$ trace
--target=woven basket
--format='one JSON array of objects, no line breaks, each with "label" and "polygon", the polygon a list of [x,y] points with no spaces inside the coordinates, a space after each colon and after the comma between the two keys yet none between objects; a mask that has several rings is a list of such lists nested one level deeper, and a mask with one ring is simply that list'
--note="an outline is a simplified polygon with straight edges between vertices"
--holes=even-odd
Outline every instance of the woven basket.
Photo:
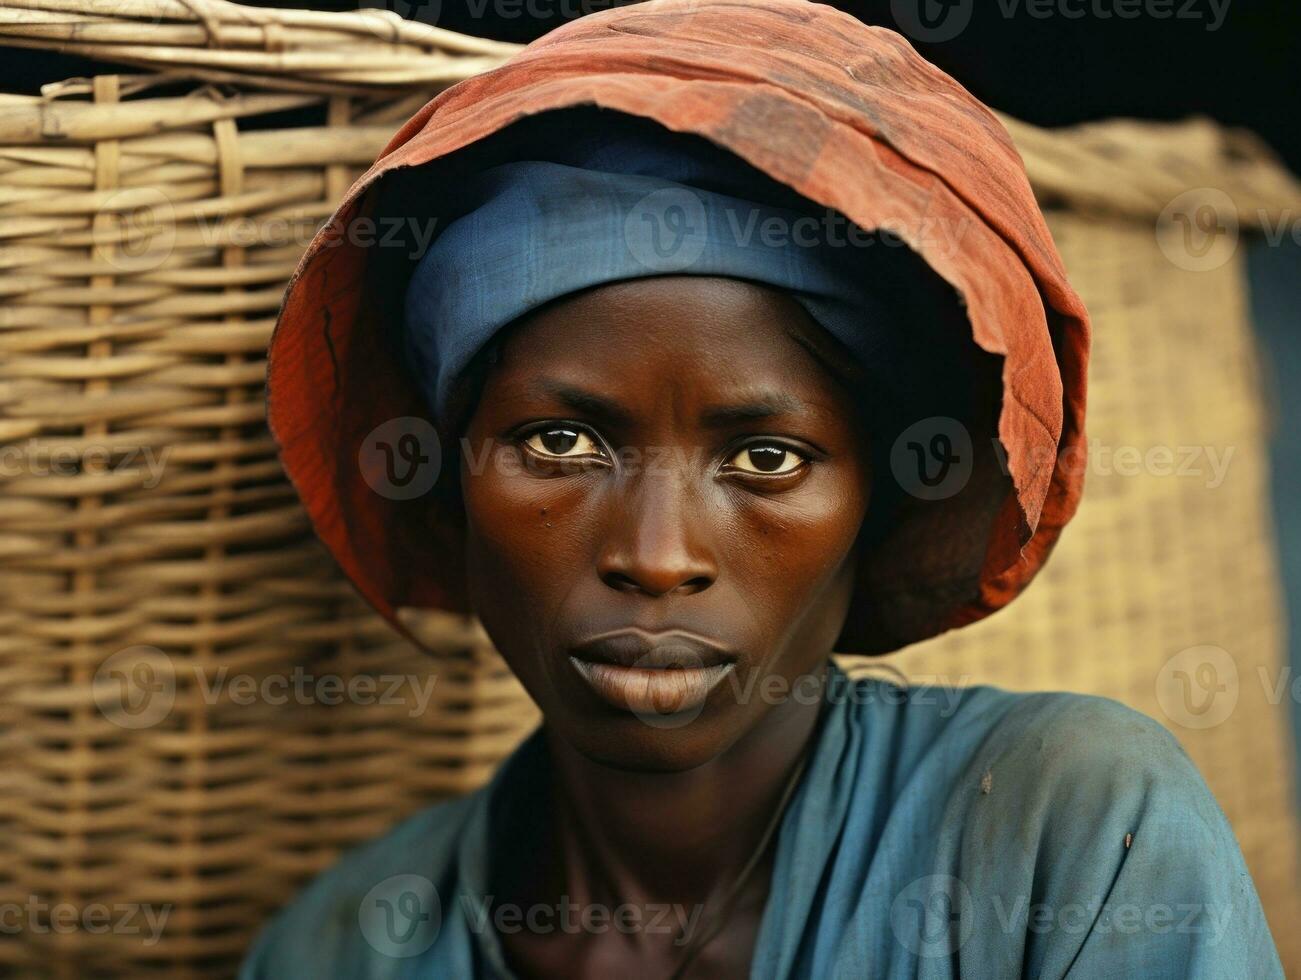
[{"label": "woven basket", "polygon": [[[258,925],[346,846],[377,834],[420,805],[477,787],[536,720],[536,712],[473,621],[425,614],[412,621],[440,652],[433,664],[397,638],[360,604],[310,533],[263,424],[263,355],[286,279],[313,232],[398,127],[440,87],[493,65],[516,48],[447,33],[375,11],[349,14],[253,9],[210,0],[9,0],[0,10],[0,44],[62,51],[142,69],[47,85],[40,97],[0,96],[0,632],[0,907],[20,906],[24,930],[0,939],[0,975],[229,977]],[[1090,477],[1085,503],[1039,582],[1003,614],[894,658],[906,673],[1112,694],[1171,723],[1202,766],[1236,828],[1286,954],[1298,970],[1295,839],[1282,712],[1247,696],[1217,728],[1190,731],[1160,712],[1159,669],[1172,652],[1198,643],[1224,646],[1246,680],[1254,666],[1280,667],[1281,621],[1263,493],[1264,445],[1239,258],[1199,275],[1170,263],[1153,234],[1153,216],[1187,187],[1223,187],[1245,218],[1298,200],[1283,172],[1204,122],[1169,128],[1120,123],[1050,134],[1010,121],[1074,278],[1097,319],[1089,433],[1106,444],[1236,445],[1234,466],[1214,494],[1175,478]],[[49,905],[69,910],[81,928],[50,928]]]},{"label": "woven basket", "polygon": [[[287,278],[312,234],[400,125],[440,87],[483,70],[515,47],[459,37],[375,13],[342,16],[190,3],[118,3],[113,17],[85,3],[12,4],[0,10],[0,43],[49,48],[148,68],[140,75],[105,75],[47,86],[41,97],[0,96],[0,515],[0,833],[0,902],[21,907],[23,933],[0,937],[0,972],[52,976],[229,976],[257,926],[345,845],[377,834],[420,804],[477,786],[535,719],[513,679],[471,623],[444,616],[429,627],[444,657],[434,668],[362,607],[311,534],[264,426],[264,353]],[[159,692],[146,714],[114,710],[115,651],[155,647],[147,683]],[[108,911],[115,930],[55,930],[41,904]],[[239,685],[302,677],[307,696],[249,705]],[[145,910],[168,911],[159,937]],[[308,121],[282,129],[288,110]]]},{"label": "woven basket", "polygon": [[[1289,975],[1301,976],[1301,878],[1291,729],[1285,625],[1268,491],[1270,427],[1248,307],[1244,252],[1238,237],[1260,226],[1277,229],[1301,201],[1301,187],[1248,136],[1227,133],[1204,119],[1175,126],[1116,121],[1050,133],[1005,119],[1015,136],[1073,283],[1090,310],[1094,328],[1087,419],[1090,459],[1082,505],[1037,581],[1003,613],[873,663],[845,657],[846,666],[899,673],[925,684],[988,683],[1021,690],[1072,690],[1111,696],[1167,724],[1207,779],[1241,844]],[[1188,218],[1213,218],[1222,230],[1214,242],[1182,238]]]}]

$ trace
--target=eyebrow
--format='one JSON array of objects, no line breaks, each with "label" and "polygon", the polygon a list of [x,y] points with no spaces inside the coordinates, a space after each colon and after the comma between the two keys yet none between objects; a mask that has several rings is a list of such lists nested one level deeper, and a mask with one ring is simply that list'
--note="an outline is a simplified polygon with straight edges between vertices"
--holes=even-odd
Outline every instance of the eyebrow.
[{"label": "eyebrow", "polygon": [[[708,428],[720,428],[738,423],[760,421],[784,414],[797,414],[812,410],[804,401],[788,393],[776,392],[763,392],[747,401],[728,405],[712,406],[701,413],[701,423]],[[556,399],[572,409],[605,419],[621,426],[631,426],[634,416],[614,400],[556,379],[540,378],[531,380],[529,387],[533,393]]]}]

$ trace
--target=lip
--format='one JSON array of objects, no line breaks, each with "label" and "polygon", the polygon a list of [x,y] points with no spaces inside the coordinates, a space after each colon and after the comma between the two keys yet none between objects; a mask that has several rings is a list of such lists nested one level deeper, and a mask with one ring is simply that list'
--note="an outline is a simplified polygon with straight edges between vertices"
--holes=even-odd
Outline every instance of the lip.
[{"label": "lip", "polygon": [[634,627],[598,634],[571,648],[570,662],[578,674],[600,698],[616,708],[634,713],[664,716],[699,708],[718,684],[735,669],[736,657],[731,650],[709,639],[681,630],[653,633]]}]

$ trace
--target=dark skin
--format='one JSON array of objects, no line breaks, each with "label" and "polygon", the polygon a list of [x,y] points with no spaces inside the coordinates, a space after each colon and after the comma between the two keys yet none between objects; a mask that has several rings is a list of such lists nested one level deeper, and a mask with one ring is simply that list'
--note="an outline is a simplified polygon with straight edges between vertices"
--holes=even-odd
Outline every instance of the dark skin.
[{"label": "dark skin", "polygon": [[[731,278],[665,276],[614,283],[578,293],[539,309],[511,329],[467,427],[461,463],[470,597],[488,633],[543,713],[550,763],[546,805],[510,826],[510,854],[494,871],[497,900],[526,907],[562,901],[648,910],[676,905],[667,922],[702,929],[757,846],[817,722],[826,664],[847,613],[871,483],[865,431],[851,394],[795,336],[813,326],[801,306],[780,291]],[[676,712],[670,703],[651,719],[599,697],[568,656],[583,638],[629,625],[653,631],[681,628],[723,644],[734,656],[726,676],[694,710]],[[684,954],[679,935],[662,928],[501,932],[507,959],[520,976],[669,977]],[[745,977],[769,888],[775,836],[718,935],[701,950],[687,977]]]}]

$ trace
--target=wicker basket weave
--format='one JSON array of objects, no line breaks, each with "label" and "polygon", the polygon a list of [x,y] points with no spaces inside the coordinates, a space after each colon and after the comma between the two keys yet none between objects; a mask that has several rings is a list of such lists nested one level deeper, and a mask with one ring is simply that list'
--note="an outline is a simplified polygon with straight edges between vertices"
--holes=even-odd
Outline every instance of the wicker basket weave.
[{"label": "wicker basket weave", "polygon": [[[0,98],[0,398],[0,746],[0,901],[23,908],[23,932],[0,937],[0,973],[66,976],[228,976],[260,922],[345,845],[376,834],[422,803],[476,786],[535,719],[514,681],[472,624],[446,617],[432,628],[445,656],[435,669],[363,608],[316,542],[276,459],[263,419],[264,353],[286,280],[312,234],[401,123],[441,86],[476,73],[514,47],[460,38],[374,14],[318,15],[191,3],[120,3],[111,18],[86,3],[27,4],[0,9],[1,41],[135,63],[152,71],[51,84],[40,97]],[[161,686],[166,716],[113,713],[114,652],[144,645],[158,650],[150,683]],[[313,689],[283,705],[245,703],[237,684],[301,676],[345,686],[376,678],[371,704]],[[120,931],[44,931],[49,914],[36,903],[110,909],[115,924],[137,906]],[[146,906],[168,912],[160,938],[146,926]],[[287,109],[310,118],[285,130]]]},{"label": "wicker basket weave", "polygon": [[[362,607],[311,535],[263,425],[263,355],[286,279],[315,229],[402,123],[440,87],[484,69],[516,49],[370,13],[338,14],[252,9],[212,0],[21,0],[0,5],[0,44],[65,51],[142,69],[47,85],[41,96],[0,96],[0,607],[0,903],[22,907],[25,929],[0,939],[0,975],[228,977],[257,926],[346,845],[377,834],[420,805],[476,787],[536,720],[536,713],[475,623],[443,615],[418,618],[440,657],[431,665]],[[1214,492],[1176,478],[1098,476],[1042,579],[1004,614],[896,657],[900,669],[971,681],[1106,692],[1170,722],[1203,768],[1237,829],[1288,960],[1298,970],[1295,829],[1282,711],[1247,697],[1254,666],[1280,667],[1281,621],[1263,493],[1264,444],[1238,257],[1200,275],[1171,264],[1152,233],[1154,215],[1188,187],[1222,187],[1246,223],[1298,200],[1295,183],[1205,122],[1170,128],[1119,123],[1049,134],[1009,120],[1096,328],[1089,434],[1107,445],[1235,445],[1235,464]],[[1238,711],[1212,730],[1187,730],[1160,712],[1157,675],[1170,654],[1197,643],[1224,646],[1244,679]],[[52,905],[131,916],[125,928],[42,929]],[[151,933],[143,909],[167,912],[160,935]],[[286,110],[313,117],[286,125]]]},{"label": "wicker basket weave", "polygon": [[1244,236],[1285,227],[1301,206],[1301,186],[1254,137],[1197,118],[1174,126],[1119,119],[1049,132],[1007,119],[1074,285],[1090,310],[1093,326],[1087,425],[1090,459],[1082,505],[1037,582],[1002,614],[897,654],[881,664],[923,683],[986,683],[1024,690],[1064,689],[1111,696],[1165,723],[1191,754],[1232,823],[1259,892],[1288,975],[1301,975],[1301,858],[1289,711],[1300,710],[1293,700],[1268,487],[1270,419],[1248,307]]},{"label": "wicker basket weave", "polygon": [[[1235,164],[1244,142],[1203,121],[1175,127],[1115,122],[1052,135],[1012,124],[1038,193],[1065,206],[1047,210],[1049,224],[1074,284],[1090,310],[1094,328],[1087,426],[1091,456],[1082,505],[1034,586],[1003,613],[894,655],[873,665],[927,684],[988,683],[1021,690],[1074,690],[1113,697],[1167,724],[1192,756],[1230,819],[1261,897],[1289,976],[1301,974],[1301,863],[1291,730],[1285,627],[1268,493],[1270,427],[1248,311],[1243,250],[1231,248],[1233,221],[1279,227],[1281,201],[1301,201],[1301,187],[1257,156]],[[1219,244],[1184,252],[1177,222],[1154,233],[1155,216],[1191,188],[1221,211],[1225,230]],[[1113,201],[1104,192],[1109,179],[1118,190]],[[1153,461],[1135,466],[1136,454]]]}]

